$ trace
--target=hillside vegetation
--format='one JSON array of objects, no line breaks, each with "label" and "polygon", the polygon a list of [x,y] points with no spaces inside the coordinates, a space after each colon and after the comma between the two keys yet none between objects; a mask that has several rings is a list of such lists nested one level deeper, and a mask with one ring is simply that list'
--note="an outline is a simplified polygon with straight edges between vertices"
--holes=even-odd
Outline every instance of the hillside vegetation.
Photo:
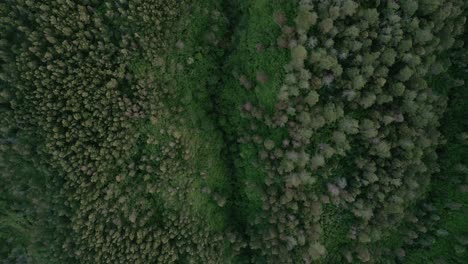
[{"label": "hillside vegetation", "polygon": [[186,0],[54,1],[4,0],[0,6],[0,263],[357,263],[465,263],[467,259],[468,229],[466,218],[468,198],[467,140],[468,64],[466,17],[468,4],[462,0],[355,1],[351,0],[266,0],[246,1]]}]

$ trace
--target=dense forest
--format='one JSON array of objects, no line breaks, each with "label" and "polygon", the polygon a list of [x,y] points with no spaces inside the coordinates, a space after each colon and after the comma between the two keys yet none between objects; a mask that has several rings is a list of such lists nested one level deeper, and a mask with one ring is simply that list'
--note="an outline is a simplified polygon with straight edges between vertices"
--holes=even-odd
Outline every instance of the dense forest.
[{"label": "dense forest", "polygon": [[468,38],[467,25],[468,3],[464,0],[168,0],[57,0],[53,1],[3,0],[0,4],[0,263],[58,264],[87,263],[233,263],[316,263],[329,264],[356,263],[468,264]]}]

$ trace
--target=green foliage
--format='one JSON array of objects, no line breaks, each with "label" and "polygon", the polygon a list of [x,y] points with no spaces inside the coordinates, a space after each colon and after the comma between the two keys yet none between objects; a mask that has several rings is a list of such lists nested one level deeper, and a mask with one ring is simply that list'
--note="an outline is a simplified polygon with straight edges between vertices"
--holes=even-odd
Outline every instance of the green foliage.
[{"label": "green foliage", "polygon": [[375,1],[222,1],[206,0],[194,1],[154,0],[103,2],[91,0],[42,2],[8,0],[0,5],[0,120],[5,126],[0,127],[0,256],[5,263],[413,263],[444,260],[455,263],[466,258],[466,226],[463,216],[466,199],[466,128],[461,113],[466,112],[465,95],[458,78],[466,78],[466,51],[460,38],[465,26],[467,5],[463,0]]},{"label": "green foliage", "polygon": [[295,20],[297,29],[306,32],[310,29],[311,25],[312,26],[316,23],[317,19],[317,14],[315,13],[310,12],[307,7],[304,6],[299,10],[297,16]]},{"label": "green foliage", "polygon": [[[465,7],[463,1],[450,1],[449,8],[423,1],[385,2],[362,4],[352,1],[324,1],[312,4],[301,0],[297,9],[294,31],[288,27],[287,22],[272,24],[272,28],[283,27],[277,42],[278,48],[290,48],[290,64],[283,65],[285,77],[276,98],[275,109],[271,111],[271,102],[256,100],[254,94],[248,95],[249,111],[242,110],[242,99],[223,96],[225,108],[240,110],[228,113],[228,131],[233,131],[237,141],[257,149],[258,157],[240,156],[238,164],[255,163],[248,170],[258,170],[255,179],[241,178],[249,192],[257,190],[263,207],[247,215],[254,220],[248,232],[254,261],[290,263],[307,262],[320,259],[325,263],[369,262],[392,258],[380,248],[373,246],[395,230],[396,226],[411,212],[410,207],[427,192],[430,175],[437,171],[435,151],[440,142],[438,129],[446,99],[436,93],[427,81],[431,76],[429,70],[451,45],[442,45],[444,28],[434,25],[443,23],[457,29],[465,22],[459,11]],[[313,203],[332,204],[351,215],[345,224],[330,208],[317,215],[308,213]],[[320,236],[336,226],[343,225],[348,230],[341,233],[340,256],[329,252],[327,246],[336,247],[335,237]],[[246,91],[241,87],[229,86],[224,93],[232,95],[237,91]],[[272,133],[285,130],[285,134],[271,145]],[[302,179],[312,179],[313,184],[302,184]],[[233,62],[248,66],[251,60]],[[461,31],[451,31],[455,39]],[[261,68],[262,64],[251,63],[253,67]],[[316,13],[312,23],[306,23]],[[307,53],[308,60],[302,60]]]},{"label": "green foliage", "polygon": [[[2,86],[10,95],[6,116],[11,127],[4,134],[12,133],[15,140],[38,139],[27,157],[46,167],[52,175],[44,188],[50,189],[46,201],[52,213],[43,217],[52,221],[43,223],[40,215],[28,214],[29,207],[17,209],[9,207],[2,219],[2,239],[14,233],[25,234],[30,230],[53,234],[52,238],[31,232],[29,237],[5,238],[7,247],[0,252],[8,261],[23,258],[36,263],[36,249],[41,248],[42,257],[60,263],[219,263],[229,252],[223,237],[226,231],[226,212],[218,209],[226,204],[225,168],[222,160],[218,160],[220,149],[220,136],[213,136],[214,126],[207,119],[205,99],[195,100],[201,104],[190,104],[192,95],[208,98],[209,70],[215,67],[211,58],[205,60],[195,57],[218,45],[224,22],[220,12],[200,6],[184,19],[179,18],[189,14],[189,4],[184,1],[126,1],[100,4],[96,1],[58,2],[38,5],[29,1],[9,2],[1,6],[2,18],[0,25],[5,43],[2,47]],[[194,23],[192,30],[183,40],[176,39],[187,27],[187,23]],[[203,76],[206,83],[198,83],[199,87],[192,87],[185,82]],[[196,58],[197,70],[183,70],[184,64]],[[205,47],[178,52],[185,44]],[[33,196],[27,201],[34,204],[38,196]],[[7,193],[15,193],[15,189],[6,189]],[[13,170],[10,177],[19,177]],[[207,24],[213,28],[206,32]]]}]

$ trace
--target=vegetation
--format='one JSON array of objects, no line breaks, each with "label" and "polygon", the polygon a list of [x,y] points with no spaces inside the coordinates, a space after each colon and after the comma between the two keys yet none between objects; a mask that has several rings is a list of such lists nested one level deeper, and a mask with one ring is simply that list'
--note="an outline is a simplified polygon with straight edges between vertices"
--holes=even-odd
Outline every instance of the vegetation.
[{"label": "vegetation", "polygon": [[468,187],[466,117],[468,59],[465,26],[468,5],[462,0],[361,1],[345,0],[310,1],[266,0],[246,1],[180,0],[97,1],[93,0],[37,2],[26,0],[6,0],[0,4],[0,257],[3,263],[463,263],[468,258],[466,212]]}]

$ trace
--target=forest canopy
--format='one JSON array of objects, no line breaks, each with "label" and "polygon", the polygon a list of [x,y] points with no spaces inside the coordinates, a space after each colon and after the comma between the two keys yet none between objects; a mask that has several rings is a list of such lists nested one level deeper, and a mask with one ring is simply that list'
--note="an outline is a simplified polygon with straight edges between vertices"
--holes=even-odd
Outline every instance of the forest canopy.
[{"label": "forest canopy", "polygon": [[466,23],[468,3],[463,0],[399,0],[368,1],[346,0],[225,0],[125,0],[113,1],[79,0],[36,1],[28,0],[3,0],[0,5],[0,263],[286,263],[466,263],[468,239],[468,188],[467,147],[468,57]]}]

